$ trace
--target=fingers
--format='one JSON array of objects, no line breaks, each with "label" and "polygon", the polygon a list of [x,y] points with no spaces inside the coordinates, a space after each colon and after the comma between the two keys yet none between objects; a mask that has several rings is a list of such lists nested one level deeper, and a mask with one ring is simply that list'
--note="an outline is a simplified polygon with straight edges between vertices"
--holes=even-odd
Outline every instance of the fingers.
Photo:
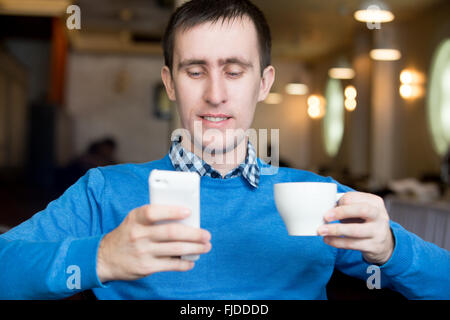
[{"label": "fingers", "polygon": [[211,234],[206,230],[189,226],[179,223],[166,223],[168,224],[155,225],[148,229],[148,236],[152,241],[159,242],[177,241],[196,242],[203,242],[205,243],[211,240]]},{"label": "fingers", "polygon": [[195,265],[194,261],[185,260],[178,257],[181,256],[203,254],[211,250],[211,243],[204,244],[200,244],[181,242],[171,242],[167,243],[159,243],[151,249],[151,255],[146,256],[151,257],[151,263],[148,264],[148,268],[144,270],[143,274],[148,275],[156,272],[171,271],[190,271]]},{"label": "fingers", "polygon": [[188,271],[192,269],[194,267],[195,263],[192,261],[185,260],[178,258],[172,258],[168,257],[166,258],[162,258],[155,260],[158,262],[155,262],[155,266],[158,270],[158,272],[171,271]]},{"label": "fingers", "polygon": [[352,223],[348,224],[340,223],[334,223],[332,224],[328,224],[320,226],[318,230],[318,234],[322,236],[344,237],[364,239],[362,238],[371,238],[375,236],[374,225],[369,223]]},{"label": "fingers", "polygon": [[346,238],[330,236],[326,236],[325,238],[324,236],[324,242],[331,246],[342,249],[357,250],[363,252],[365,252],[369,247],[370,249],[371,245],[370,240],[366,239],[362,239]]},{"label": "fingers", "polygon": [[324,219],[328,222],[352,218],[358,218],[362,219],[366,221],[372,221],[376,219],[378,214],[377,208],[369,204],[363,203],[356,203],[349,205],[342,205],[331,209],[325,214]]},{"label": "fingers", "polygon": [[380,197],[376,195],[368,193],[358,192],[346,192],[340,199],[338,203],[340,206],[343,205],[347,205],[355,203],[366,203],[376,207],[384,207],[384,200]]},{"label": "fingers", "polygon": [[365,259],[370,262],[383,263],[389,258],[393,250],[394,243],[392,232],[388,232],[390,229],[389,220],[389,216],[386,210],[383,199],[375,195],[358,192],[347,192],[340,200],[338,206],[330,210],[325,214],[324,218],[325,222],[340,221],[340,223],[330,223],[320,226],[317,231],[319,235],[324,236],[324,242],[336,248],[347,249],[361,251]]},{"label": "fingers", "polygon": [[140,224],[147,225],[151,225],[158,222],[168,220],[178,220],[186,218],[190,215],[190,210],[187,208],[177,206],[161,205],[151,204],[140,207],[135,211],[135,215],[136,221]]},{"label": "fingers", "polygon": [[153,255],[159,257],[168,257],[190,255],[195,255],[207,253],[211,250],[211,243],[198,244],[200,243],[180,242],[167,242],[165,243],[159,243],[153,250]]}]

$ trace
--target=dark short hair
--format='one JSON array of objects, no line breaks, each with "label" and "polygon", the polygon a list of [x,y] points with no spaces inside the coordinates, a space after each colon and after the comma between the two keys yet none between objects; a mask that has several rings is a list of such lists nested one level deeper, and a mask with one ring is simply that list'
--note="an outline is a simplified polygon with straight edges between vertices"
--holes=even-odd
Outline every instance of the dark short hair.
[{"label": "dark short hair", "polygon": [[185,30],[206,22],[216,22],[220,20],[231,20],[237,18],[248,17],[254,23],[257,33],[259,45],[261,74],[266,67],[270,65],[271,61],[271,40],[270,29],[264,16],[260,9],[248,0],[191,0],[178,7],[172,15],[167,26],[163,39],[163,46],[165,65],[172,71],[173,64],[174,36],[177,29]]}]

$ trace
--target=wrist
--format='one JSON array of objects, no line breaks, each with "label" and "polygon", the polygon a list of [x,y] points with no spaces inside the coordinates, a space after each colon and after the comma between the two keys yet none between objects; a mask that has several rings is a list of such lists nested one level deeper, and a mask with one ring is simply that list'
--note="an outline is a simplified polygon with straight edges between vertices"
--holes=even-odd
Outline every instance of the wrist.
[{"label": "wrist", "polygon": [[389,234],[387,238],[386,242],[384,246],[385,250],[380,254],[375,256],[371,255],[370,254],[366,255],[363,254],[363,258],[369,263],[381,266],[388,262],[392,255],[394,251],[395,245],[395,238],[391,228],[389,228]]},{"label": "wrist", "polygon": [[107,250],[107,246],[106,244],[108,235],[106,235],[101,241],[99,247],[97,255],[97,276],[101,283],[104,283],[109,281],[114,280],[113,274],[109,265],[107,257],[108,257]]},{"label": "wrist", "polygon": [[386,263],[387,262],[388,262],[392,255],[394,251],[395,245],[395,238],[393,232],[391,228],[389,228],[389,244],[388,248],[389,248],[387,255],[383,262],[382,261],[381,265]]}]

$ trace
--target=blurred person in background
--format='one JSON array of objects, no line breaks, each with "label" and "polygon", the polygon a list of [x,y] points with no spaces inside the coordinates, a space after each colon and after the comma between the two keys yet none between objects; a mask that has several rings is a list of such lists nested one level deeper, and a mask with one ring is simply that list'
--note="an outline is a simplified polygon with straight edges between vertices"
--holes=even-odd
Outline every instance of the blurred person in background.
[{"label": "blurred person in background", "polygon": [[116,141],[111,137],[106,137],[104,138],[90,143],[86,151],[81,155],[70,161],[68,165],[58,170],[57,177],[57,191],[62,192],[74,183],[90,169],[103,166],[113,165],[117,163],[115,156],[117,145]]}]

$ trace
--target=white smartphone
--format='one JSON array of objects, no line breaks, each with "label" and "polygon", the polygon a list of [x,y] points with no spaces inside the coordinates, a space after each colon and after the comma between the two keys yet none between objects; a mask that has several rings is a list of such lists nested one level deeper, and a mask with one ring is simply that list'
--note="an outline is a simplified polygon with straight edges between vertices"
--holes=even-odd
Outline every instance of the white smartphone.
[{"label": "white smartphone", "polygon": [[[180,223],[194,227],[200,228],[200,175],[194,172],[187,172],[160,170],[151,170],[149,177],[149,196],[151,204],[173,205],[186,207],[191,210],[191,215],[185,219],[179,220]],[[200,255],[187,255],[182,257],[182,259],[193,261],[198,259]],[[163,221],[159,223],[168,223],[168,221]]]}]

